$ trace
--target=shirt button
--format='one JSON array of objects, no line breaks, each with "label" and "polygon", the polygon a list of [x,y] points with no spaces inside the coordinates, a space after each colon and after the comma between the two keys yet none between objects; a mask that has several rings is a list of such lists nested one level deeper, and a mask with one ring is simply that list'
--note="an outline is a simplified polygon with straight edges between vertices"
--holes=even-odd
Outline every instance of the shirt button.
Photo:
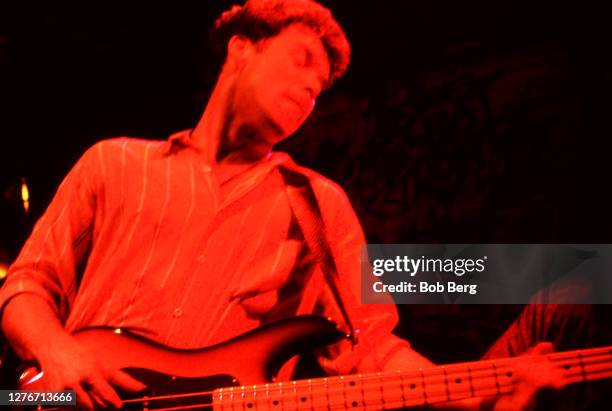
[{"label": "shirt button", "polygon": [[176,307],[173,312],[173,316],[177,318],[181,316],[182,316],[183,312],[181,308],[180,307]]},{"label": "shirt button", "polygon": [[198,255],[196,259],[198,263],[204,263],[205,259],[205,255],[203,254],[199,255]]},{"label": "shirt button", "polygon": [[203,167],[203,171],[206,172],[210,172],[211,170],[211,166],[207,165],[204,165]]}]

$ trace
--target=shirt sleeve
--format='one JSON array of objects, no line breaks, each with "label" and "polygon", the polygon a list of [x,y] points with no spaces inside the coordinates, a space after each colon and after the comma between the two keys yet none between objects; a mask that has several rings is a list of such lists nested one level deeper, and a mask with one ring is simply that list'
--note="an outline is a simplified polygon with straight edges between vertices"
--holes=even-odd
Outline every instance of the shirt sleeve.
[{"label": "shirt sleeve", "polygon": [[[326,348],[319,357],[320,364],[328,374],[345,374],[359,372],[371,372],[394,369],[413,353],[408,342],[396,336],[392,332],[398,321],[397,310],[391,297],[387,294],[378,295],[378,304],[362,304],[361,299],[361,290],[369,284],[362,284],[361,268],[362,252],[365,240],[359,221],[347,197],[341,188],[330,182],[321,182],[322,186],[314,186],[320,208],[327,239],[333,255],[338,274],[338,282],[341,299],[350,320],[356,330],[357,340],[356,345],[346,340]],[[324,286],[321,290],[315,312],[341,323],[343,318],[329,288]],[[366,276],[365,281],[371,277]]]},{"label": "shirt sleeve", "polygon": [[66,320],[77,289],[77,267],[82,260],[89,246],[94,228],[94,215],[96,211],[96,183],[97,177],[96,166],[98,162],[101,148],[99,142],[85,152],[61,183],[47,209],[35,225],[33,230],[17,258],[9,268],[6,280],[0,291],[0,318],[7,303],[14,297],[20,294],[27,293],[38,296],[46,301],[56,313],[62,322]]}]

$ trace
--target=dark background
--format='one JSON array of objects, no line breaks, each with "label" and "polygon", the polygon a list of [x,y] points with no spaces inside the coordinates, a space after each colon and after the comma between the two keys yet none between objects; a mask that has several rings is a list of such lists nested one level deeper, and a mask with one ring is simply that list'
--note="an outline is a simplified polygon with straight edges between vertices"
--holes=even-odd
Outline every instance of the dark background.
[{"label": "dark background", "polygon": [[[353,61],[346,76],[319,100],[318,108],[296,137],[282,146],[299,161],[338,181],[348,192],[371,243],[487,243],[610,243],[611,201],[609,197],[612,71],[610,15],[601,6],[545,2],[478,1],[454,2],[422,1],[325,1],[345,28],[353,47]],[[65,173],[88,146],[103,138],[125,135],[161,139],[174,131],[195,126],[216,76],[215,65],[207,43],[207,31],[215,17],[233,2],[196,0],[141,7],[131,2],[98,4],[67,2],[30,10],[0,6],[0,247],[5,259],[13,258]],[[479,356],[521,307],[400,307],[402,322],[399,332],[439,362]],[[18,199],[20,178],[25,178],[31,189],[31,213],[26,217]],[[448,336],[457,336],[450,350]]]}]

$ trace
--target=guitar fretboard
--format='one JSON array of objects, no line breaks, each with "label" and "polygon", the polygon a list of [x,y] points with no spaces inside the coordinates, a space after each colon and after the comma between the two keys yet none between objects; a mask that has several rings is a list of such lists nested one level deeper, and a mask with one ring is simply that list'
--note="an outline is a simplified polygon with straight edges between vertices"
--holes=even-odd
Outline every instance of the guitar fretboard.
[{"label": "guitar fretboard", "polygon": [[561,370],[565,384],[608,378],[612,377],[612,347],[564,352],[538,356],[527,356],[439,366],[407,372],[392,372],[333,377],[217,389],[213,394],[213,405],[215,410],[225,411],[324,410],[342,410],[346,409],[367,410],[392,409],[465,399],[475,397],[495,396],[510,393],[515,383],[515,371],[520,364],[528,362],[535,366],[546,361],[556,364]]}]

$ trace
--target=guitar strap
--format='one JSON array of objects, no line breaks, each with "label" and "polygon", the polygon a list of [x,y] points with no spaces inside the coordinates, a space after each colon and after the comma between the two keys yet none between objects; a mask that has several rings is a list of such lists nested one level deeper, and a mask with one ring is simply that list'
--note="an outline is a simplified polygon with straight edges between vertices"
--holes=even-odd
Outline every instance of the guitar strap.
[{"label": "guitar strap", "polygon": [[349,329],[349,336],[354,346],[357,342],[357,334],[341,297],[336,266],[330,247],[323,232],[324,226],[316,197],[308,177],[296,171],[280,166],[279,170],[285,182],[285,188],[290,205],[311,254],[318,263],[343,318]]}]

